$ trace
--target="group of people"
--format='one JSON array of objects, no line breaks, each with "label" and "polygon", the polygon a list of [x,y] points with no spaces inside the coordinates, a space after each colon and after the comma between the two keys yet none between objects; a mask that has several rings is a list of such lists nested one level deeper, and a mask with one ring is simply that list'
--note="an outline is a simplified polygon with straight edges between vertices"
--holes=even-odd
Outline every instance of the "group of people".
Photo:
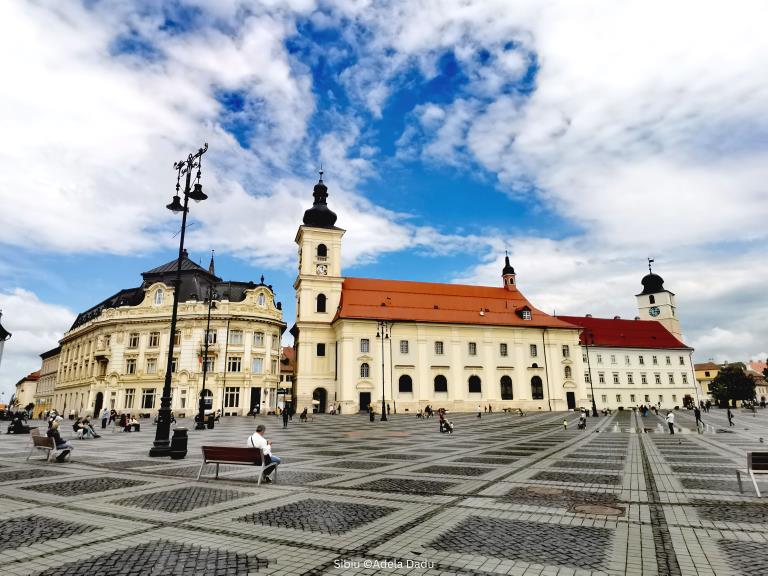
[{"label": "group of people", "polygon": [[87,439],[100,438],[101,436],[97,434],[91,423],[89,418],[78,418],[74,422],[72,427],[78,439]]}]

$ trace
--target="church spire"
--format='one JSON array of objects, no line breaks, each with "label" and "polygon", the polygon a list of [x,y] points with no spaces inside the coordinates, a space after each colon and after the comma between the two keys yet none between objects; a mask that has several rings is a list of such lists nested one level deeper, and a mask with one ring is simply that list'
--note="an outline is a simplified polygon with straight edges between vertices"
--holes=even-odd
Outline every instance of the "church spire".
[{"label": "church spire", "polygon": [[210,274],[215,276],[215,271],[214,254],[215,250],[211,250],[211,257],[209,266],[208,270]]},{"label": "church spire", "polygon": [[323,181],[323,172],[322,167],[319,173],[319,181],[314,187],[313,192],[314,202],[312,208],[305,211],[303,221],[304,225],[319,228],[333,228],[337,218],[336,214],[328,208],[327,204],[328,190]]},{"label": "church spire", "polygon": [[502,276],[504,283],[505,288],[509,290],[514,289],[515,285],[515,273],[514,268],[511,266],[507,250],[505,253],[505,265],[502,271]]}]

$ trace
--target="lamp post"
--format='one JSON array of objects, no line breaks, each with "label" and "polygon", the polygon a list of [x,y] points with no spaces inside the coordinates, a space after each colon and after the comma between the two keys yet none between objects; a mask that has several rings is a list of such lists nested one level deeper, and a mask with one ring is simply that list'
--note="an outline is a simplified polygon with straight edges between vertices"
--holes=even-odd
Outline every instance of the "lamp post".
[{"label": "lamp post", "polygon": [[[157,457],[170,456],[170,439],[171,389],[174,342],[176,330],[182,264],[184,257],[184,245],[189,199],[199,202],[208,198],[200,185],[201,171],[201,160],[208,147],[207,143],[200,149],[194,154],[189,154],[187,159],[174,163],[174,167],[177,171],[176,193],[173,197],[172,202],[165,207],[175,213],[182,212],[182,218],[176,275],[174,283],[174,289],[168,353],[163,392],[157,422],[156,433],[153,446],[149,452],[149,457]],[[184,200],[183,206],[179,195],[181,176],[185,176]],[[191,187],[192,171],[197,167],[195,187]]]},{"label": "lamp post", "polygon": [[[0,322],[0,364],[2,361],[3,351],[5,342],[10,339],[12,334],[3,328]],[[0,320],[2,317],[2,310],[0,310]]]},{"label": "lamp post", "polygon": [[382,320],[378,322],[377,338],[381,338],[381,355],[382,377],[382,409],[380,421],[388,421],[386,410],[385,393],[385,373],[384,342],[390,338],[390,333],[389,335],[390,327],[386,321]]},{"label": "lamp post", "polygon": [[205,430],[205,403],[206,381],[208,362],[208,353],[210,326],[211,310],[216,308],[215,300],[218,296],[211,283],[208,288],[207,296],[206,300],[208,304],[207,317],[207,321],[204,339],[203,368],[202,388],[200,393],[199,404],[198,420],[195,427],[196,430]]},{"label": "lamp post", "polygon": [[593,385],[593,379],[591,369],[591,365],[589,353],[589,349],[590,341],[593,346],[594,344],[594,335],[591,330],[586,333],[586,345],[588,368],[589,377],[591,394],[592,398],[592,416],[597,418],[598,414],[595,401]]}]

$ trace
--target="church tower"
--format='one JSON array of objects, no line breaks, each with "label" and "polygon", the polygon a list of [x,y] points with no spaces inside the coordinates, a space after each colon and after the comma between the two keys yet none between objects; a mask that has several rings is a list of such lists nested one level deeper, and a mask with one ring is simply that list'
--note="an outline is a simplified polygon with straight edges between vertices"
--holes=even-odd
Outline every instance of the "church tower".
[{"label": "church tower", "polygon": [[649,258],[649,273],[642,278],[643,291],[636,295],[640,320],[654,320],[659,322],[681,342],[682,338],[679,321],[676,313],[675,294],[664,288],[662,277],[652,272],[651,264],[653,260]]},{"label": "church tower", "polygon": [[336,393],[336,337],[331,324],[339,307],[343,280],[341,276],[341,241],[345,231],[335,226],[337,216],[327,205],[328,190],[322,179],[323,171],[313,191],[314,205],[306,211],[295,239],[298,246],[298,274],[294,284],[296,296],[296,324],[294,328],[296,351],[296,395],[294,399],[295,409],[299,411],[306,407],[312,410],[313,406],[323,413],[327,404],[334,401]]},{"label": "church tower", "polygon": [[502,276],[503,282],[505,289],[509,291],[516,290],[515,281],[515,272],[513,267],[511,266],[509,258],[508,253],[505,253],[505,265],[502,271]]}]

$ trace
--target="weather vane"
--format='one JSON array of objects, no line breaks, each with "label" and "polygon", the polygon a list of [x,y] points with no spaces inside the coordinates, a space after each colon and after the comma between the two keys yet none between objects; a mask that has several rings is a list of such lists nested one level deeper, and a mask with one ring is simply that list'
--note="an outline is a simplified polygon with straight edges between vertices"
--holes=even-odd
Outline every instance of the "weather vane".
[{"label": "weather vane", "polygon": [[649,273],[652,274],[652,268],[651,264],[656,260],[649,258],[647,258],[648,262]]}]

